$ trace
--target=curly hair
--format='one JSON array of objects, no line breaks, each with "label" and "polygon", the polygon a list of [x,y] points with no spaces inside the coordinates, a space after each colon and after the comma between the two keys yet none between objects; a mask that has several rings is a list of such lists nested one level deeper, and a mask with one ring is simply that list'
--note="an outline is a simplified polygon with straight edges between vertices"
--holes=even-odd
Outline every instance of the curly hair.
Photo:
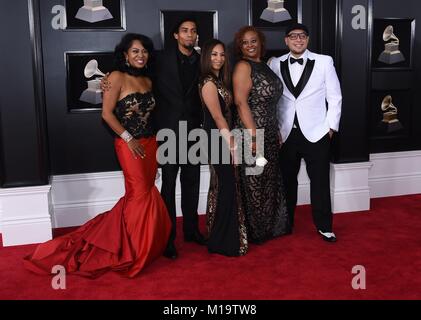
[{"label": "curly hair", "polygon": [[[151,76],[153,68],[154,56],[155,55],[153,42],[150,38],[146,36],[141,34],[130,33],[123,36],[119,44],[115,47],[114,56],[114,69],[124,73],[127,73],[133,75],[138,75]],[[149,53],[148,62],[144,68],[138,69],[126,65],[126,60],[125,53],[127,54],[134,41],[138,40],[142,45]]]},{"label": "curly hair", "polygon": [[260,54],[262,58],[265,54],[266,48],[266,40],[265,36],[261,31],[256,28],[252,26],[242,26],[236,33],[234,39],[234,52],[235,56],[237,59],[241,59],[243,55],[242,50],[242,40],[246,32],[254,32],[258,36],[260,43],[261,48],[260,53]]}]

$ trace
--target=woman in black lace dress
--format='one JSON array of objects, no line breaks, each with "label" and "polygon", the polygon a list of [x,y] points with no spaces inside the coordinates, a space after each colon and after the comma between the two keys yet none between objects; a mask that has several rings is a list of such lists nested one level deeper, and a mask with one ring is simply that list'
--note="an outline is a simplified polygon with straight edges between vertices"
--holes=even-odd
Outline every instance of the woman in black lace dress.
[{"label": "woman in black lace dress", "polygon": [[238,187],[236,169],[233,164],[232,157],[236,146],[234,138],[231,134],[232,122],[231,111],[232,95],[228,88],[229,84],[229,68],[228,61],[225,57],[225,46],[220,40],[212,39],[203,44],[201,56],[201,78],[199,82],[199,90],[202,101],[204,113],[204,128],[208,137],[208,155],[211,177],[208,199],[207,213],[208,239],[208,252],[217,253],[228,256],[235,256],[244,255],[247,251],[248,245],[243,212]]},{"label": "woman in black lace dress", "polygon": [[279,162],[280,142],[278,131],[278,123],[276,113],[278,101],[283,91],[282,82],[270,68],[261,59],[264,53],[265,38],[263,34],[254,27],[247,26],[240,29],[235,36],[235,46],[236,54],[239,61],[234,68],[233,79],[234,100],[237,107],[237,114],[235,118],[235,127],[241,129],[247,129],[244,136],[244,149],[252,150],[253,155],[256,151],[256,129],[264,129],[264,157],[268,162],[264,167],[254,171],[250,169],[250,163],[244,157],[240,172],[240,184],[243,203],[246,219],[246,224],[249,241],[253,243],[259,243],[290,232],[290,230]]},{"label": "woman in black lace dress", "polygon": [[162,255],[167,243],[171,228],[171,222],[164,203],[155,185],[155,177],[157,170],[156,154],[157,144],[151,125],[150,116],[155,106],[155,100],[151,91],[152,85],[147,73],[147,65],[153,50],[152,41],[146,36],[135,34],[127,34],[116,48],[117,70],[109,75],[110,89],[104,92],[102,117],[116,134],[115,148],[124,176],[125,194],[110,211],[98,215],[73,232],[39,245],[33,253],[25,258],[25,267],[34,272],[51,275],[53,265],[65,266],[66,272],[94,278],[109,270],[116,271],[128,277],[134,277],[155,259]]}]

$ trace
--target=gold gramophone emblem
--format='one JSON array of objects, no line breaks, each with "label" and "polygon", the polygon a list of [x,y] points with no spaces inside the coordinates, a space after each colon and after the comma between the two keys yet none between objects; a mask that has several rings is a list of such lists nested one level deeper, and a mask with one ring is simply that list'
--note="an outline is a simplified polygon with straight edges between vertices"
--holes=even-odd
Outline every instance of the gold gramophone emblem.
[{"label": "gold gramophone emblem", "polygon": [[391,95],[387,95],[383,100],[381,106],[382,111],[384,112],[383,115],[383,122],[390,123],[398,121],[397,118],[398,111],[396,107],[393,104]]},{"label": "gold gramophone emblem", "polygon": [[391,95],[388,95],[383,98],[381,105],[381,109],[383,113],[383,118],[381,122],[381,127],[383,127],[383,130],[387,131],[388,133],[396,131],[401,130],[403,127],[399,120],[398,119],[398,111],[397,107],[393,104]]},{"label": "gold gramophone emblem", "polygon": [[384,29],[383,35],[383,41],[385,41],[385,48],[383,52],[379,55],[378,61],[388,64],[393,64],[405,61],[405,58],[399,49],[399,44],[400,42],[398,38],[394,33],[394,28],[391,24]]}]

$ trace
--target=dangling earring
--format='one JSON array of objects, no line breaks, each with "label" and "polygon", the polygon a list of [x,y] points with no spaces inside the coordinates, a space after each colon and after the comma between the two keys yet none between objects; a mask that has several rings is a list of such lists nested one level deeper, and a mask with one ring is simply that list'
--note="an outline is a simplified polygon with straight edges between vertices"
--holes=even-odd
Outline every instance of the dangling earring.
[{"label": "dangling earring", "polygon": [[130,67],[130,62],[129,64],[128,58],[125,63],[126,66],[129,67]]}]

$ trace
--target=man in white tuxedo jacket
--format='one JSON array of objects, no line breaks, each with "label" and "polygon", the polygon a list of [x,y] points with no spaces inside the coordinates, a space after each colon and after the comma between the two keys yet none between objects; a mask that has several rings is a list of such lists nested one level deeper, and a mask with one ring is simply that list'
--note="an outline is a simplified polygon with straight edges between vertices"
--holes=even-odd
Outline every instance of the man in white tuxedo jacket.
[{"label": "man in white tuxedo jacket", "polygon": [[280,78],[284,85],[284,92],[278,104],[278,116],[280,133],[283,143],[281,150],[281,163],[286,191],[288,210],[292,227],[294,222],[294,213],[297,201],[298,175],[302,157],[306,161],[307,172],[311,183],[311,199],[313,219],[318,231],[324,240],[335,243],[336,237],[332,230],[332,219],[330,189],[330,144],[333,133],[338,131],[341,113],[342,95],[339,81],[333,63],[333,59],[329,56],[312,53],[307,49],[309,41],[309,29],[304,25],[296,23],[286,28],[285,41],[291,52],[279,58],[273,58],[270,62],[270,67]]}]

